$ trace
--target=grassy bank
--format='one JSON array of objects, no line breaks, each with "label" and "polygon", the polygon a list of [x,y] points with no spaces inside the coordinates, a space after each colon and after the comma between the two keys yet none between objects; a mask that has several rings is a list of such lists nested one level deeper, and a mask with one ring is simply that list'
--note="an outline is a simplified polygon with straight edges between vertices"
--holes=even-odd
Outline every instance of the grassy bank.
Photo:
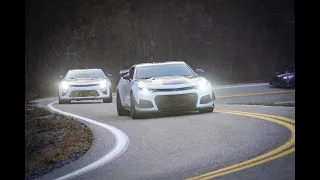
[{"label": "grassy bank", "polygon": [[80,122],[64,116],[51,113],[51,112],[45,109],[34,106],[27,105],[25,109],[25,173],[26,179],[33,179],[43,175],[76,159],[86,152],[91,146],[93,137],[89,128]]}]

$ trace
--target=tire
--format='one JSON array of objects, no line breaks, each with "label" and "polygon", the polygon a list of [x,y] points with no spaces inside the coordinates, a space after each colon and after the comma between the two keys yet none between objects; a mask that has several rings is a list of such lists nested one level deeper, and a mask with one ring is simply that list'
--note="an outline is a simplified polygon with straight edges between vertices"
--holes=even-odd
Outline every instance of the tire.
[{"label": "tire", "polygon": [[71,102],[71,100],[61,100],[59,97],[59,104],[70,104]]},{"label": "tire", "polygon": [[112,102],[112,98],[104,98],[103,101],[103,103],[111,103]]},{"label": "tire", "polygon": [[215,107],[208,107],[210,108],[199,109],[199,112],[202,113],[209,113],[213,112],[214,108]]},{"label": "tire", "polygon": [[132,91],[130,94],[130,104],[131,118],[133,119],[137,119],[141,118],[137,111],[136,112],[135,105],[135,101]]},{"label": "tire", "polygon": [[125,110],[121,104],[120,95],[119,97],[119,93],[117,90],[116,101],[117,112],[119,116],[124,116],[128,114],[128,111],[126,109]]},{"label": "tire", "polygon": [[109,90],[110,93],[108,94],[110,94],[108,98],[104,98],[103,101],[103,103],[111,103],[112,101],[112,96],[111,87]]}]

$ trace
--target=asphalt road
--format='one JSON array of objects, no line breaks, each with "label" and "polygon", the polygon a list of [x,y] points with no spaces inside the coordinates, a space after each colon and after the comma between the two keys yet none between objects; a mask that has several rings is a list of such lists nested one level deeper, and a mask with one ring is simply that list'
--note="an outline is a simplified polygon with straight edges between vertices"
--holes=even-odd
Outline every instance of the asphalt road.
[{"label": "asphalt road", "polygon": [[[210,179],[216,175],[216,179],[249,179],[260,180],[269,179],[290,180],[295,179],[295,169],[294,150],[289,152],[294,146],[294,119],[295,111],[294,107],[284,107],[241,105],[233,105],[239,103],[258,102],[262,103],[269,102],[294,102],[294,90],[288,89],[272,88],[264,84],[221,86],[214,90],[217,97],[215,111],[207,114],[189,113],[164,115],[138,120],[133,120],[129,117],[118,117],[116,110],[115,101],[110,104],[101,103],[101,101],[81,101],[66,105],[55,104],[54,107],[60,110],[81,116],[116,127],[125,133],[129,139],[128,148],[118,157],[96,169],[87,172],[74,178],[82,180],[93,179],[132,180],[139,179],[185,179],[195,177],[199,179]],[[116,141],[112,134],[99,126],[84,121],[92,129],[95,138],[91,149],[83,156],[77,160],[38,179],[55,179],[72,172],[96,161],[112,150]],[[267,152],[272,153],[256,162],[251,162],[244,166],[240,170],[232,166],[252,159],[258,156],[264,156]],[[50,98],[37,101],[44,106],[57,99]],[[263,117],[259,114],[267,114],[290,118],[292,120],[276,117]],[[259,113],[255,114],[239,114],[239,112],[224,112],[224,110]],[[221,174],[213,172],[226,167],[231,167]],[[212,172],[202,177],[197,176]],[[275,152],[280,147],[281,151]]]},{"label": "asphalt road", "polygon": [[282,103],[286,102],[295,103],[295,96],[294,89],[284,88],[277,88],[273,86],[270,86],[266,83],[260,83],[258,84],[251,84],[224,86],[217,87],[214,91],[217,97],[216,104],[235,104],[258,103]]}]

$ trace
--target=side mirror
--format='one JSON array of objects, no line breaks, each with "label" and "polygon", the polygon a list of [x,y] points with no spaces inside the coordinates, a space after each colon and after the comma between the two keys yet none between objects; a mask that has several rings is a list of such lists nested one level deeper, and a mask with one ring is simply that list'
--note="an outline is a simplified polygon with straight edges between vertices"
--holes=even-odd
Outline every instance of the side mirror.
[{"label": "side mirror", "polygon": [[122,77],[129,72],[129,69],[124,69],[120,70],[119,75],[120,73],[121,78]]},{"label": "side mirror", "polygon": [[109,77],[112,77],[112,74],[108,74],[105,76]]},{"label": "side mirror", "polygon": [[201,69],[196,69],[196,73],[203,73],[205,72]]},{"label": "side mirror", "polygon": [[130,81],[131,79],[129,74],[125,74],[123,77],[123,79],[128,80]]}]

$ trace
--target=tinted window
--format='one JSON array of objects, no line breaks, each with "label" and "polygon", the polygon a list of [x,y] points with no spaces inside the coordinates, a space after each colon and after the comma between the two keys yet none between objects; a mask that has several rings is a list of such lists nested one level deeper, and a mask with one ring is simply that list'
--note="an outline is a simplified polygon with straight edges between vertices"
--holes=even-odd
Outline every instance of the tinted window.
[{"label": "tinted window", "polygon": [[165,64],[163,65],[154,65],[137,67],[136,74],[136,79],[141,79],[153,77],[170,76],[191,76],[195,75],[193,72],[187,65],[183,64]]},{"label": "tinted window", "polygon": [[82,70],[78,71],[69,71],[66,76],[66,79],[75,78],[104,78],[103,72],[100,70]]}]

